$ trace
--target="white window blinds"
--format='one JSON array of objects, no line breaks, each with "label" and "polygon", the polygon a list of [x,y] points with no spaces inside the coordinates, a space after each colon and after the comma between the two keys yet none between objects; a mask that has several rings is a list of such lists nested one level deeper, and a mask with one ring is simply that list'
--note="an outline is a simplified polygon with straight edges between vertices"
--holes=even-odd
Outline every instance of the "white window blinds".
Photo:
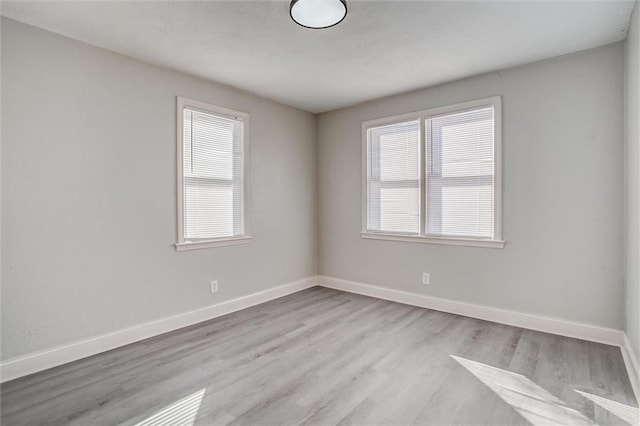
[{"label": "white window blinds", "polygon": [[365,217],[364,234],[400,234],[402,238],[421,237],[425,240],[440,242],[446,239],[470,241],[485,240],[477,244],[486,247],[500,247],[501,241],[499,216],[500,206],[500,120],[501,102],[499,96],[452,106],[362,123],[366,138],[366,182],[364,206]]},{"label": "white window blinds", "polygon": [[182,113],[183,130],[182,139],[183,143],[182,178],[183,241],[198,241],[244,235],[244,124],[241,118],[222,115],[184,105]]},{"label": "white window blinds", "polygon": [[427,185],[427,235],[439,236],[466,237],[481,239],[489,239],[493,238],[494,194],[493,182],[494,172],[494,107],[488,107],[427,119],[427,168],[428,172]]},{"label": "white window blinds", "polygon": [[419,234],[420,227],[420,124],[417,120],[368,129],[368,180],[367,184],[368,192],[368,230],[412,234]]}]

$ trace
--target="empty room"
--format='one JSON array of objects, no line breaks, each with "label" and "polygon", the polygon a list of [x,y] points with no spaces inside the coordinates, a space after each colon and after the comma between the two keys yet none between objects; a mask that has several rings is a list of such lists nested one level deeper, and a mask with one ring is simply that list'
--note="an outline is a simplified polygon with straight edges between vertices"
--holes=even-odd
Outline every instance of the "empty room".
[{"label": "empty room", "polygon": [[0,309],[0,424],[5,425],[147,426],[264,425],[640,425],[640,0],[427,1],[327,0],[182,1],[4,0],[0,2]]}]

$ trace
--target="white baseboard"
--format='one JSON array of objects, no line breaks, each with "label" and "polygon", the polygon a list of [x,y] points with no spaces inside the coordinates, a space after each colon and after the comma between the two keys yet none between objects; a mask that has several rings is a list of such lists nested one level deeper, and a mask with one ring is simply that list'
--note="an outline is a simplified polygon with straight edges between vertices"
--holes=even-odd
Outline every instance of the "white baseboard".
[{"label": "white baseboard", "polygon": [[411,305],[494,322],[621,347],[624,360],[636,397],[640,399],[640,365],[629,344],[628,339],[621,330],[605,328],[553,318],[521,313],[492,307],[444,299],[351,281],[323,276],[314,276],[259,292],[177,315],[153,321],[73,343],[7,360],[0,363],[0,383],[41,371],[191,325],[218,317],[278,298],[318,285],[325,287]]},{"label": "white baseboard", "polygon": [[528,314],[486,306],[439,298],[351,281],[323,276],[318,276],[318,285],[330,288],[416,306],[440,311],[494,322],[538,331],[616,346],[621,346],[623,342],[623,332],[619,330],[601,327],[554,318]]},{"label": "white baseboard", "polygon": [[625,332],[623,343],[621,347],[622,354],[627,371],[637,401],[640,406],[640,361],[632,347],[627,335]]},{"label": "white baseboard", "polygon": [[131,327],[73,343],[3,361],[0,365],[0,382],[4,382],[113,349],[184,327],[215,318],[315,286],[317,279],[313,276],[266,290],[195,310]]}]

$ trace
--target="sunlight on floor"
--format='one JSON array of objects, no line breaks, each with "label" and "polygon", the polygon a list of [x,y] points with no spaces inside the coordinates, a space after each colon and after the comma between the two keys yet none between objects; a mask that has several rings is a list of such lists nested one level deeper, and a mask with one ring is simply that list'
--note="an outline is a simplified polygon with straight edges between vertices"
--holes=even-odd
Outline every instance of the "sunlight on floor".
[{"label": "sunlight on floor", "polygon": [[576,389],[575,391],[581,395],[629,424],[633,426],[640,425],[640,409],[630,406],[595,395],[581,391]]},{"label": "sunlight on floor", "polygon": [[202,389],[168,406],[157,413],[138,423],[134,426],[173,426],[177,425],[184,426],[192,426],[196,419],[206,389]]},{"label": "sunlight on floor", "polygon": [[576,410],[569,407],[561,400],[523,375],[512,372],[456,356],[450,355],[459,363],[497,394],[500,398],[509,404],[530,423],[537,426],[553,424],[560,425],[594,425],[591,420]]}]

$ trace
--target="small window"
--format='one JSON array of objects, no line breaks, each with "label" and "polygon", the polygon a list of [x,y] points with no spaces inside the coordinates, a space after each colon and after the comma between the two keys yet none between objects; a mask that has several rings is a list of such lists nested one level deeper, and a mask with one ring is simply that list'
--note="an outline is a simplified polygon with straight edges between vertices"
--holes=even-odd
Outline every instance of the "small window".
[{"label": "small window", "polygon": [[364,221],[363,238],[394,239],[451,244],[502,247],[500,219],[501,203],[500,160],[500,121],[501,107],[500,98],[496,97],[407,115],[363,123],[366,171],[364,182]]},{"label": "small window", "polygon": [[176,246],[178,250],[234,244],[248,241],[245,217],[245,168],[246,134],[248,123],[248,114],[178,97],[178,220],[179,238]]}]

